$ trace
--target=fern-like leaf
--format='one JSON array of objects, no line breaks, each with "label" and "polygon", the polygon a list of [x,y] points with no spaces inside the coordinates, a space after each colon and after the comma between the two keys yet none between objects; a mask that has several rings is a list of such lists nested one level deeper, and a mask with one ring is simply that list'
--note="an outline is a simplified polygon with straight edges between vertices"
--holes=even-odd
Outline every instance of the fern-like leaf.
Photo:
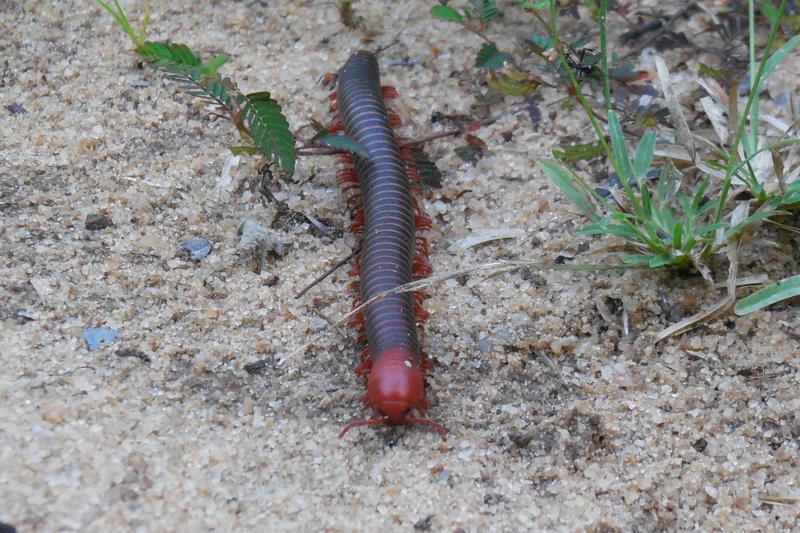
[{"label": "fern-like leaf", "polygon": [[136,50],[142,58],[156,67],[168,70],[184,70],[188,68],[196,67],[200,65],[201,61],[199,57],[193,53],[191,49],[185,45],[172,43],[147,41]]},{"label": "fern-like leaf", "polygon": [[211,104],[215,104],[229,109],[232,99],[229,93],[236,89],[234,85],[229,79],[220,79],[217,71],[227,60],[227,55],[219,54],[206,63],[201,62],[201,58],[185,45],[172,43],[146,41],[137,51],[143,59],[149,62],[155,67],[163,69],[169,73],[167,78],[178,83],[189,95],[199,98]]},{"label": "fern-like leaf", "polygon": [[370,159],[370,153],[366,147],[353,138],[343,134],[326,134],[316,139],[316,142],[334,149],[346,151],[366,159]]},{"label": "fern-like leaf", "polygon": [[481,48],[476,57],[475,64],[476,68],[481,68],[485,67],[491,70],[498,70],[502,68],[506,61],[511,59],[509,55],[503,52],[498,51],[495,45],[487,43]]},{"label": "fern-like leaf", "polygon": [[241,110],[241,117],[248,130],[247,132],[262,154],[271,159],[276,159],[287,172],[293,172],[295,163],[294,140],[290,131],[288,122],[282,113],[280,105],[272,98],[268,92],[258,92],[238,96],[238,105]]},{"label": "fern-like leaf", "polygon": [[421,177],[424,184],[432,188],[441,188],[443,176],[441,172],[433,161],[423,149],[419,146],[411,146],[414,164]]},{"label": "fern-like leaf", "polygon": [[473,7],[476,15],[480,20],[482,24],[486,24],[498,16],[498,12],[497,5],[495,0],[469,0],[469,4]]}]

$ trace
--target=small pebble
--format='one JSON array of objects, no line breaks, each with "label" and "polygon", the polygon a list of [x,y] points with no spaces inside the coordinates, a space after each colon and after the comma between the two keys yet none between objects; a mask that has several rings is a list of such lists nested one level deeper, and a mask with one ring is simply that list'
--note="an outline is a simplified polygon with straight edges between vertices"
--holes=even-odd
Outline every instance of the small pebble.
[{"label": "small pebble", "polygon": [[86,216],[85,223],[85,229],[91,231],[95,231],[103,229],[114,226],[113,220],[108,216],[103,214],[95,213],[91,213]]},{"label": "small pebble", "polygon": [[491,351],[492,347],[492,343],[486,339],[482,339],[478,340],[477,345],[478,350],[482,353],[488,353]]},{"label": "small pebble", "polygon": [[213,248],[213,244],[208,240],[200,238],[195,238],[188,240],[181,243],[181,249],[189,253],[190,257],[189,258],[193,260],[201,260],[209,255]]},{"label": "small pebble", "polygon": [[83,334],[83,338],[85,341],[89,350],[95,350],[101,347],[102,343],[112,343],[116,341],[119,336],[119,332],[118,330],[103,328],[87,328]]},{"label": "small pebble", "polygon": [[21,104],[14,103],[9,105],[4,106],[7,111],[13,116],[28,113]]},{"label": "small pebble", "polygon": [[139,359],[144,362],[150,362],[151,360],[144,352],[138,349],[126,347],[125,348],[121,348],[115,352],[115,355],[119,357],[131,357]]},{"label": "small pebble", "polygon": [[316,331],[324,328],[329,324],[326,320],[321,317],[316,316],[309,319],[309,325],[311,329]]},{"label": "small pebble", "polygon": [[27,323],[25,322],[33,321],[38,319],[36,315],[32,311],[20,310],[15,315],[18,320],[22,323]]}]

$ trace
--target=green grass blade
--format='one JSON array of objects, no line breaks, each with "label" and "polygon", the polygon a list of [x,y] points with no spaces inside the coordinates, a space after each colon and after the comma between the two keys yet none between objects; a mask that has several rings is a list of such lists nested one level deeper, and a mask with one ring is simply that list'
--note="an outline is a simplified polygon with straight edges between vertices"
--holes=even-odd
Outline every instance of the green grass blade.
[{"label": "green grass blade", "polygon": [[772,285],[763,288],[737,302],[734,308],[735,313],[740,316],[748,314],[766,307],[780,301],[790,298],[800,296],[800,275],[796,275],[784,279]]},{"label": "green grass blade", "polygon": [[133,29],[123,9],[117,0],[113,0],[116,7],[112,7],[109,3],[103,0],[94,0],[98,5],[109,13],[122,30],[127,34],[136,47],[140,47],[144,39],[146,31],[146,22],[149,17],[149,13],[145,12],[145,21],[142,27],[142,34],[138,35]]},{"label": "green grass blade", "polygon": [[672,244],[674,248],[679,250],[682,249],[682,245],[683,241],[682,239],[683,235],[682,233],[683,229],[683,224],[679,221],[674,224],[672,235]]},{"label": "green grass blade", "polygon": [[[726,172],[719,195],[719,200],[715,214],[714,222],[718,222],[721,220],[728,197],[731,186],[732,177],[735,172],[734,168],[736,160],[735,155],[737,153],[738,147],[744,135],[745,128],[754,99],[758,99],[758,95],[755,91],[750,91],[744,110],[738,123],[730,151],[731,155],[728,159],[727,168]],[[770,33],[765,46],[765,55],[769,53],[777,35],[779,24],[771,24]],[[760,64],[752,85],[755,87],[760,87],[760,81],[766,66],[767,57],[763,57]],[[783,16],[788,0],[781,0],[778,10],[779,15],[777,21]],[[709,256],[713,251],[711,247],[707,247],[703,254],[704,258]],[[752,154],[748,157],[752,157],[756,154]]]},{"label": "green grass blade", "polygon": [[719,223],[714,223],[704,226],[696,231],[695,234],[699,237],[707,235],[707,234],[716,232],[719,229],[727,229],[730,225],[729,223],[721,222]]},{"label": "green grass blade", "polygon": [[366,159],[370,159],[370,153],[366,147],[353,138],[343,134],[328,134],[317,139],[318,142],[331,148],[339,150],[347,151]]},{"label": "green grass blade", "polygon": [[542,160],[538,162],[545,174],[562,192],[562,193],[592,221],[597,221],[599,218],[587,196],[574,185],[577,179],[569,170],[562,165],[554,161],[546,160]]},{"label": "green grass blade", "polygon": [[[749,135],[746,135],[743,139],[746,155],[752,154],[758,150],[758,141],[759,109],[760,100],[758,95],[763,84],[777,68],[783,60],[800,42],[800,35],[796,35],[780,47],[766,60],[761,77],[758,80],[758,86],[752,86],[751,91],[756,95],[752,104],[749,117],[750,123]],[[756,72],[754,56],[751,60],[751,79],[755,79]],[[780,13],[778,13],[776,7],[776,20],[780,20]],[[751,40],[754,40],[755,36],[751,36]]]},{"label": "green grass blade", "polygon": [[611,138],[612,147],[617,165],[617,169],[621,183],[625,186],[631,176],[631,162],[620,123],[617,114],[613,111],[609,113],[608,120],[609,133]]},{"label": "green grass blade", "polygon": [[645,242],[646,238],[635,227],[630,224],[616,224],[603,221],[589,225],[575,233],[580,236],[599,235],[614,235],[626,240],[633,242]]},{"label": "green grass blade", "polygon": [[658,256],[654,257],[649,261],[648,266],[653,269],[669,265],[675,262],[675,257],[671,256]]},{"label": "green grass blade", "polygon": [[261,153],[260,149],[254,146],[239,145],[237,146],[231,146],[230,151],[235,155],[239,155],[243,154],[248,155],[257,155]]},{"label": "green grass blade", "polygon": [[656,139],[656,132],[648,131],[641,139],[637,147],[632,165],[632,169],[635,179],[639,182],[645,177],[650,168],[652,162]]},{"label": "green grass blade", "polygon": [[763,74],[761,79],[761,83],[772,74],[783,60],[800,42],[800,35],[795,35],[795,36],[778,48],[767,60],[765,64]]},{"label": "green grass blade", "polygon": [[632,266],[636,265],[643,266],[648,266],[652,260],[657,257],[652,255],[646,254],[630,254],[623,257],[622,260],[624,264]]}]

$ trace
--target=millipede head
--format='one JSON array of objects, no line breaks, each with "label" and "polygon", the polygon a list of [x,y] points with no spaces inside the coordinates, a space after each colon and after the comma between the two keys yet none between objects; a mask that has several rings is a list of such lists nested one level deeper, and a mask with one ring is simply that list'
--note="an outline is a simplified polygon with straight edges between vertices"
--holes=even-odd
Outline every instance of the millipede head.
[{"label": "millipede head", "polygon": [[426,425],[435,429],[443,439],[446,439],[445,431],[440,424],[424,416],[428,404],[424,390],[424,362],[405,348],[393,348],[380,353],[375,360],[370,359],[369,368],[362,362],[360,369],[370,368],[367,377],[367,392],[363,399],[365,404],[373,409],[376,415],[369,419],[350,423],[342,430],[340,437],[350,429],[361,426],[384,424],[392,426],[407,425]]},{"label": "millipede head", "polygon": [[440,436],[443,440],[447,440],[446,432],[442,425],[431,419],[419,416],[409,416],[403,419],[402,424],[393,424],[388,421],[387,417],[379,414],[372,418],[359,421],[355,421],[348,424],[343,428],[339,434],[339,438],[343,438],[346,433],[352,428],[364,426],[372,426],[384,424],[391,425],[425,425],[433,428]]}]

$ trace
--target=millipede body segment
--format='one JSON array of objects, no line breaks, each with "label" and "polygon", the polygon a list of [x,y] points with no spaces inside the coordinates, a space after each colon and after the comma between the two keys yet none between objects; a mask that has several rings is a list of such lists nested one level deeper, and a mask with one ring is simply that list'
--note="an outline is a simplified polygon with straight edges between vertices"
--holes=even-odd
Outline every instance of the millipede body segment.
[{"label": "millipede body segment", "polygon": [[[430,227],[430,219],[422,215],[413,192],[418,186],[419,177],[410,148],[396,138],[392,129],[400,124],[397,116],[386,108],[385,100],[396,95],[394,89],[380,86],[378,61],[372,53],[360,51],[351,56],[340,72],[334,107],[338,115],[333,129],[341,129],[367,149],[369,157],[343,155],[337,180],[345,193],[352,220],[351,230],[362,239],[362,249],[351,274],[359,277],[354,284],[357,294],[356,305],[391,289],[428,275],[427,242],[419,233]],[[420,349],[419,329],[427,315],[422,307],[423,294],[418,292],[386,295],[371,303],[352,321],[361,331],[366,344],[357,373],[366,377],[367,391],[363,401],[376,413],[373,418],[348,424],[341,435],[353,427],[385,423],[391,425],[423,424],[433,426],[444,439],[444,431],[438,423],[424,417],[427,406],[425,391],[425,372],[431,365]]]}]

